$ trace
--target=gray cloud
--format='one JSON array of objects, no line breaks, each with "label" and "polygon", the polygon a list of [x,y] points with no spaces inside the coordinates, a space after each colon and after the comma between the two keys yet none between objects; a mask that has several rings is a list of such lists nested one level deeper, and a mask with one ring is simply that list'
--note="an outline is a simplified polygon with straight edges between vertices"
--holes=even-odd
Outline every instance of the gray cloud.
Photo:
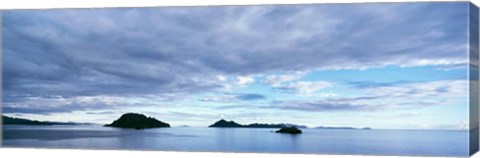
[{"label": "gray cloud", "polygon": [[209,102],[231,102],[250,101],[263,100],[268,98],[266,96],[261,94],[247,93],[224,93],[226,94],[222,94],[213,96],[207,96],[203,98],[202,98],[198,101]]},{"label": "gray cloud", "polygon": [[313,102],[297,101],[278,101],[271,104],[273,105],[268,108],[277,108],[285,110],[291,110],[310,111],[360,111],[373,110],[377,110],[377,108],[364,104],[359,104],[344,102],[340,102],[324,101],[321,100]]},{"label": "gray cloud", "polygon": [[259,100],[266,99],[266,96],[259,94],[240,94],[242,95],[237,95],[239,96],[235,97],[241,100],[247,101],[254,100]]},{"label": "gray cloud", "polygon": [[[216,75],[250,75],[274,72],[299,71],[315,69],[342,69],[380,67],[389,65],[408,66],[437,65],[441,66],[456,65],[466,63],[467,23],[466,19],[468,3],[419,3],[393,4],[259,6],[194,7],[162,8],[42,10],[16,10],[3,12],[3,83],[6,112],[35,112],[27,110],[22,110],[18,104],[26,104],[25,99],[33,97],[42,98],[50,96],[59,96],[63,98],[104,95],[117,96],[135,96],[171,94],[180,96],[214,91],[224,86],[216,82]],[[63,108],[67,111],[78,110],[68,104],[64,104],[54,108]],[[238,96],[242,100],[262,99],[262,96]],[[356,108],[345,104],[345,107]],[[36,112],[42,112],[40,107]]]},{"label": "gray cloud", "polygon": [[349,81],[348,84],[355,88],[370,88],[381,87],[392,86],[396,86],[404,84],[413,83],[410,81],[404,81],[386,82],[380,82],[362,81]]},{"label": "gray cloud", "polygon": [[392,86],[390,84],[384,85],[375,84],[375,86],[370,86],[356,90],[350,91],[353,93],[361,92],[361,95],[354,97],[340,96],[342,97],[332,97],[323,99],[305,100],[277,100],[267,104],[235,105],[229,105],[216,107],[216,109],[222,110],[237,109],[267,109],[288,110],[292,110],[310,112],[333,112],[356,111],[382,111],[396,109],[419,109],[432,106],[442,106],[455,105],[460,102],[465,101],[468,97],[468,81],[464,80],[446,80],[442,81],[437,81],[413,83],[404,84]]},{"label": "gray cloud", "polygon": [[[285,110],[293,110],[311,112],[331,112],[354,111],[376,111],[396,109],[415,109],[437,105],[442,105],[441,102],[429,100],[430,101],[406,101],[398,103],[376,103],[366,102],[361,98],[342,98],[340,99],[331,99],[311,101],[277,101],[273,102],[270,106],[263,106],[258,108],[278,109]],[[382,101],[382,98],[377,100],[371,100],[374,101]]]},{"label": "gray cloud", "polygon": [[33,105],[25,104],[21,106],[12,106],[7,104],[7,105],[2,107],[2,112],[5,113],[17,113],[32,114],[49,115],[53,113],[70,113],[75,111],[94,110],[100,110],[110,108],[112,108],[112,106],[106,106],[106,105],[102,103],[98,103],[96,104],[84,104],[86,105],[78,104],[63,104],[59,106],[55,106],[39,104]]}]

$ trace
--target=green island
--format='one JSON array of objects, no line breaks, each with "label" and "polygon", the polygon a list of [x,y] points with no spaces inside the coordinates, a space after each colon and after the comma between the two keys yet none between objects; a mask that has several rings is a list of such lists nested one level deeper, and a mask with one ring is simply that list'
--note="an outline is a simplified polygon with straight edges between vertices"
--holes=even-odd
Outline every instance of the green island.
[{"label": "green island", "polygon": [[139,129],[158,128],[168,128],[171,126],[167,123],[163,122],[151,117],[148,117],[142,114],[132,113],[126,113],[128,114],[123,114],[120,118],[114,121],[110,124],[104,125],[106,127],[127,128]]}]

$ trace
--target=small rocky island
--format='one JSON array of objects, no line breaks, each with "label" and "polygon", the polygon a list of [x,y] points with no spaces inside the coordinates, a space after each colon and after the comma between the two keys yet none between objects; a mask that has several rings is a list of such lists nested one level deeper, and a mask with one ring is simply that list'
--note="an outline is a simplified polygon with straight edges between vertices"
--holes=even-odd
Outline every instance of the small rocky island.
[{"label": "small rocky island", "polygon": [[275,132],[277,133],[281,133],[292,134],[301,134],[302,132],[301,130],[295,127],[284,127],[279,130]]},{"label": "small rocky island", "polygon": [[128,114],[123,114],[120,118],[114,121],[113,123],[105,125],[105,127],[127,128],[139,129],[156,128],[168,128],[171,126],[167,123],[163,122],[151,117],[148,117],[142,114],[132,113],[126,113]]},{"label": "small rocky island", "polygon": [[275,128],[292,127],[303,128],[307,128],[307,127],[302,125],[288,124],[283,123],[281,124],[272,124],[256,123],[245,125],[240,124],[233,121],[227,121],[223,119],[220,120],[209,126],[209,127],[224,128]]}]

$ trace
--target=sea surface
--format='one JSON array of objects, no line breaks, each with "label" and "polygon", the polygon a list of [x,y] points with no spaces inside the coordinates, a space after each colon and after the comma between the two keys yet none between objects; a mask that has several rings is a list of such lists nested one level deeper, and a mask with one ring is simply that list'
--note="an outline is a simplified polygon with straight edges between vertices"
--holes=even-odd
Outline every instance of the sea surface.
[{"label": "sea surface", "polygon": [[302,129],[303,134],[297,135],[282,134],[271,132],[277,129],[243,128],[197,128],[183,127],[163,128],[139,130],[104,127],[96,125],[60,126],[38,126],[4,125],[3,130],[3,136],[2,145],[6,147],[60,148],[79,149],[112,149],[137,150],[184,151],[219,152],[277,153],[322,154],[373,155],[433,156],[468,156],[468,131],[398,130],[360,130],[338,129]]}]

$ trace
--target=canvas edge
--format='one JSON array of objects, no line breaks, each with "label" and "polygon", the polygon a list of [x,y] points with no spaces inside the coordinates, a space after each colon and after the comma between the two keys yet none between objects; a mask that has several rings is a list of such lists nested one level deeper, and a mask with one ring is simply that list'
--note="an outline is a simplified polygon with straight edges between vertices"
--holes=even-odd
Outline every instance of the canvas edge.
[{"label": "canvas edge", "polygon": [[474,3],[470,2],[468,8],[468,49],[469,65],[468,69],[469,89],[469,147],[469,155],[471,156],[478,152],[479,148],[479,86],[479,39],[479,9]]},{"label": "canvas edge", "polygon": [[302,1],[293,1],[289,3],[285,1],[271,2],[268,1],[264,2],[260,1],[255,3],[247,3],[243,2],[227,1],[223,2],[219,1],[215,3],[189,2],[181,2],[177,3],[173,2],[168,4],[158,4],[153,2],[145,3],[140,3],[133,5],[117,4],[115,5],[83,3],[79,3],[76,7],[74,3],[59,4],[58,6],[54,6],[46,7],[42,5],[32,4],[33,5],[38,5],[32,7],[27,5],[26,7],[18,6],[13,5],[12,7],[3,7],[0,0],[0,11],[19,10],[50,10],[73,9],[78,9],[82,10],[87,9],[113,9],[146,8],[156,8],[160,7],[164,8],[177,7],[218,7],[241,6],[270,6],[274,5],[276,6],[299,5],[328,5],[351,4],[375,4],[382,3],[380,4],[397,3],[472,3],[471,0],[413,0],[409,1],[399,0],[376,0],[354,1],[343,1],[345,0],[337,1]]},{"label": "canvas edge", "polygon": [[[0,119],[0,147],[4,146],[3,145],[3,107],[3,64],[0,64],[0,114],[2,114],[2,116]],[[0,63],[3,63],[3,40],[2,42],[3,35],[3,31],[2,33],[3,27],[3,12],[4,11],[0,10]]]}]

